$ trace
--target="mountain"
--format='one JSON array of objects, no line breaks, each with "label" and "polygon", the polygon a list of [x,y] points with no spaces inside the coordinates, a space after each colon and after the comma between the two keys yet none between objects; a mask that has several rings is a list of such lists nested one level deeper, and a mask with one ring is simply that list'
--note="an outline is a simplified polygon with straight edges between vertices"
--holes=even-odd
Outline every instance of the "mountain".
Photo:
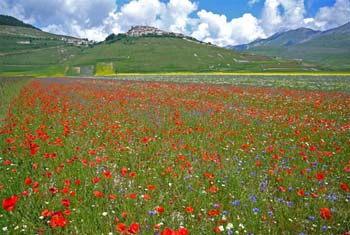
[{"label": "mountain", "polygon": [[258,55],[273,56],[296,59],[300,59],[321,64],[332,69],[342,70],[346,70],[350,69],[350,22],[339,27],[325,31],[315,31],[311,29],[303,28],[275,34],[267,39],[260,39],[248,44],[228,47],[232,49]]},{"label": "mountain", "polygon": [[37,29],[37,28],[29,24],[27,24],[11,16],[4,15],[0,15],[0,25],[14,26],[30,28]]},{"label": "mountain", "polygon": [[259,39],[251,43],[242,45],[234,46],[230,46],[228,47],[234,49],[239,50],[245,50],[256,47],[267,46],[290,46],[305,42],[311,40],[321,33],[319,32],[321,31],[315,31],[311,29],[304,28],[300,28],[298,29],[280,33],[277,33],[266,39]]},{"label": "mountain", "polygon": [[130,29],[128,33],[108,36],[105,41],[98,43],[92,43],[86,40],[48,33],[27,25],[14,26],[3,23],[0,27],[0,76],[26,75],[31,76],[54,76],[75,75],[82,76],[105,75],[114,75],[118,73],[133,73],[138,72],[142,73],[177,72],[222,72],[245,71],[249,72],[276,71],[307,71],[322,70],[322,67],[312,64],[305,64],[299,61],[248,54],[234,51],[199,41],[186,35],[163,31],[153,27],[145,26],[136,26]]},{"label": "mountain", "polygon": [[109,75],[117,73],[134,73],[181,72],[221,72],[244,71],[299,71],[316,70],[321,69],[319,66],[311,64],[306,65],[296,60],[277,59],[264,56],[256,56],[230,50],[199,41],[186,35],[163,31],[153,27],[145,26],[134,26],[127,33],[116,35],[112,34],[107,37],[105,41],[83,51],[80,55],[73,58],[70,62],[71,66],[67,73],[71,75],[78,75],[90,73],[94,73],[97,75]]},{"label": "mountain", "polygon": [[60,74],[64,69],[63,63],[80,53],[81,49],[80,47],[84,47],[91,42],[86,40],[62,35],[58,35],[45,32],[31,25],[23,23],[15,18],[8,16],[0,15],[0,75],[10,75],[54,74]]}]

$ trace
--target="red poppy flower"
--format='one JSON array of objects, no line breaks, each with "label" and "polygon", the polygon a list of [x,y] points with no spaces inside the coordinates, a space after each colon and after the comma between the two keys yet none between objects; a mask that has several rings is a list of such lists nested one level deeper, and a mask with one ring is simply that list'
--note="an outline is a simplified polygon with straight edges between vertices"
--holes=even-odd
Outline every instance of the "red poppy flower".
[{"label": "red poppy flower", "polygon": [[108,197],[108,199],[113,200],[115,200],[117,198],[116,195],[112,194],[111,193]]},{"label": "red poppy flower", "polygon": [[58,188],[54,187],[53,187],[49,189],[50,193],[54,194],[58,193]]},{"label": "red poppy flower", "polygon": [[163,207],[160,206],[156,208],[156,211],[159,213],[163,213],[165,211]]},{"label": "red poppy flower", "polygon": [[25,179],[24,184],[26,185],[30,185],[32,183],[32,179],[28,177],[28,178]]},{"label": "red poppy flower", "polygon": [[258,167],[262,166],[261,165],[261,161],[260,160],[256,160],[255,166],[256,165]]},{"label": "red poppy flower", "polygon": [[103,193],[99,191],[94,191],[94,195],[97,197],[103,197]]},{"label": "red poppy flower", "polygon": [[14,208],[18,200],[18,196],[16,195],[14,195],[10,197],[3,200],[2,204],[4,209],[8,211],[12,211]]},{"label": "red poppy flower", "polygon": [[156,190],[155,189],[155,186],[151,184],[149,185],[147,185],[147,189],[151,190],[152,191]]},{"label": "red poppy flower", "polygon": [[322,173],[318,173],[317,172],[316,177],[319,181],[323,181],[324,179],[324,175]]},{"label": "red poppy flower", "polygon": [[99,182],[101,179],[98,177],[94,177],[93,180],[94,185],[95,184]]},{"label": "red poppy flower", "polygon": [[208,211],[207,215],[209,216],[213,216],[221,214],[220,213],[220,211],[216,209],[214,209],[209,211]]},{"label": "red poppy flower", "polygon": [[50,213],[52,212],[47,209],[44,209],[46,210],[42,211],[41,215],[45,217],[47,217],[51,216],[52,213]]},{"label": "red poppy flower", "polygon": [[175,235],[175,231],[171,230],[173,229],[167,228],[165,229],[161,232],[161,235]]},{"label": "red poppy flower", "polygon": [[64,211],[63,214],[67,215],[67,216],[71,215],[71,211],[68,209]]},{"label": "red poppy flower", "polygon": [[57,227],[63,227],[67,225],[68,224],[68,220],[61,215],[59,214],[57,214],[53,216],[50,221],[50,225],[52,228]]},{"label": "red poppy flower", "polygon": [[143,143],[149,143],[147,142],[151,141],[152,138],[148,136],[144,137],[141,141]]},{"label": "red poppy flower", "polygon": [[138,233],[138,232],[140,228],[138,223],[136,222],[132,223],[129,227],[128,232],[132,233],[130,234],[134,234]]},{"label": "red poppy flower", "polygon": [[300,196],[304,196],[305,194],[304,190],[300,189],[297,191],[297,194]]},{"label": "red poppy flower", "polygon": [[209,190],[211,191],[209,192],[216,193],[217,193],[217,187],[214,185],[212,185]]},{"label": "red poppy flower", "polygon": [[112,176],[111,172],[108,170],[104,171],[103,173],[105,177],[105,178],[110,179]]},{"label": "red poppy flower", "polygon": [[347,184],[345,183],[341,183],[341,189],[345,191],[345,192],[349,192],[349,188]]},{"label": "red poppy flower", "polygon": [[178,230],[178,234],[181,235],[188,235],[188,230],[185,228],[181,228]]},{"label": "red poppy flower", "polygon": [[148,194],[144,194],[143,197],[144,200],[146,201],[150,200],[150,195]]},{"label": "red poppy flower", "polygon": [[33,188],[38,188],[39,186],[39,182],[37,181],[36,180],[33,184]]},{"label": "red poppy flower", "polygon": [[116,228],[118,230],[116,231],[122,232],[123,232],[123,233],[127,231],[127,228],[125,224],[123,223],[119,223]]},{"label": "red poppy flower", "polygon": [[189,206],[186,208],[186,212],[189,213],[193,213],[194,209],[193,207]]},{"label": "red poppy flower", "polygon": [[96,150],[93,149],[89,151],[90,156],[91,155],[95,155],[97,153]]},{"label": "red poppy flower", "polygon": [[63,198],[61,202],[64,207],[69,207],[70,206],[70,202],[68,198],[64,198],[64,200]]},{"label": "red poppy flower", "polygon": [[321,218],[324,219],[329,220],[330,222],[332,215],[331,211],[327,208],[321,208],[320,215]]},{"label": "red poppy flower", "polygon": [[121,174],[124,176],[127,174],[128,170],[127,168],[122,168],[121,170]]}]

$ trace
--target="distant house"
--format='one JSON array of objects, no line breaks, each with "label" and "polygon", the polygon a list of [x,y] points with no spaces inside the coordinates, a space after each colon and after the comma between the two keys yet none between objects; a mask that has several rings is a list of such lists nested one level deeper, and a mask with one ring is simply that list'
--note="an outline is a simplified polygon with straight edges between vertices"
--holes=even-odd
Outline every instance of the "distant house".
[{"label": "distant house", "polygon": [[69,44],[73,44],[78,46],[81,45],[88,45],[93,44],[93,42],[88,40],[89,39],[84,39],[72,38],[62,37],[61,40],[67,42]]},{"label": "distant house", "polygon": [[17,41],[17,44],[27,45],[31,44],[31,41],[29,40],[23,40],[21,41]]},{"label": "distant house", "polygon": [[148,26],[133,26],[126,34],[126,35],[136,37],[144,36],[149,35],[166,36],[185,37],[183,34],[170,32],[164,31],[154,27]]}]

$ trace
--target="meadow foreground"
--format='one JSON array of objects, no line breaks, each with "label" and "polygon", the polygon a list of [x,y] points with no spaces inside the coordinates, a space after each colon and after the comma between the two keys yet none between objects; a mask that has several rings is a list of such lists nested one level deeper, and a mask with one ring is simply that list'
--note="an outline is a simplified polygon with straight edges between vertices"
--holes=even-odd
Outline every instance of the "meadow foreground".
[{"label": "meadow foreground", "polygon": [[350,207],[349,177],[350,165],[350,95],[345,92],[233,86],[229,85],[189,84],[175,83],[57,78],[31,80],[11,102],[0,125],[0,199],[2,203],[0,210],[0,231],[5,234],[212,234],[350,234]]}]

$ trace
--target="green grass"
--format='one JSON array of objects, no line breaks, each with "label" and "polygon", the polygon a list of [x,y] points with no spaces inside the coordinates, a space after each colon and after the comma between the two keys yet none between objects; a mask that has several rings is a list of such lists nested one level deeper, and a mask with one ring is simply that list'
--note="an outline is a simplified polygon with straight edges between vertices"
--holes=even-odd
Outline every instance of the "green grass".
[{"label": "green grass", "polygon": [[[308,63],[280,58],[271,58],[263,56],[246,54],[194,41],[169,37],[127,37],[114,42],[103,42],[90,47],[78,47],[67,44],[60,40],[62,36],[54,35],[30,28],[0,26],[0,76],[23,76],[27,71],[29,76],[43,76],[49,71],[46,75],[93,76],[109,76],[121,73],[146,73],[193,72],[197,73],[218,72],[299,72],[332,70],[334,68],[325,66],[321,67],[313,63]],[[334,51],[335,55],[328,58],[329,63],[334,63],[338,55],[343,57],[344,61],[348,61],[346,53]],[[30,41],[30,44],[19,44],[24,41]],[[280,50],[276,50],[275,55],[280,54]],[[346,71],[346,64],[344,64],[342,70]]]},{"label": "green grass", "polygon": [[69,46],[71,47],[63,46],[57,46],[59,47],[40,48],[42,49],[33,50],[29,52],[20,53],[12,55],[0,56],[0,64],[7,65],[19,66],[24,65],[51,65],[62,64],[72,56],[70,55],[74,55],[81,50],[77,47]]},{"label": "green grass", "polygon": [[96,70],[95,75],[98,76],[102,76],[115,75],[116,72],[115,71],[114,67],[115,67],[113,63],[97,63],[96,68]]},{"label": "green grass", "polygon": [[290,46],[273,45],[269,46],[261,46],[253,47],[247,50],[247,52],[259,55],[272,56],[276,56],[280,57],[289,58],[303,59],[303,60],[319,64],[330,70],[350,70],[350,45],[349,34],[340,35],[333,36],[335,35],[326,35],[311,41]]},{"label": "green grass", "polygon": [[81,48],[67,43],[61,40],[63,37],[68,38],[68,37],[47,33],[36,29],[29,28],[8,26],[0,25],[0,76],[43,76],[64,75],[66,71],[66,67],[64,64],[67,60],[80,53]]},{"label": "green grass", "polygon": [[9,107],[11,100],[12,100],[19,94],[21,89],[28,83],[30,79],[28,78],[19,78],[21,77],[13,78],[1,78],[0,76],[0,119],[1,121],[5,117]]},{"label": "green grass", "polygon": [[[191,235],[214,234],[220,229],[225,230],[221,234],[323,234],[327,235],[344,233],[350,230],[350,196],[343,184],[349,185],[349,155],[350,151],[349,134],[349,91],[314,91],[314,82],[322,84],[328,81],[335,87],[341,87],[347,82],[332,78],[311,80],[307,77],[297,79],[304,87],[293,87],[292,78],[281,77],[272,81],[264,79],[273,86],[240,86],[150,81],[127,81],[69,78],[34,79],[11,99],[11,105],[6,114],[12,116],[0,124],[0,169],[1,173],[0,190],[0,202],[17,195],[18,199],[13,208],[0,207],[0,229],[5,234],[124,234],[116,229],[125,223],[127,230],[132,223],[139,223],[139,235],[151,235],[160,233],[168,227],[175,231],[184,226]],[[66,219],[67,223],[54,227],[52,222],[56,218]],[[321,213],[323,207],[331,210],[329,221]],[[251,77],[249,83],[258,84],[265,78]],[[286,80],[284,88],[279,85]]]},{"label": "green grass", "polygon": [[246,55],[214,46],[205,45],[194,42],[176,38],[165,38],[143,37],[141,38],[126,38],[113,43],[103,43],[89,49],[84,50],[81,54],[68,62],[71,66],[90,65],[96,66],[99,63],[114,63],[116,66],[116,73],[131,72],[183,72],[190,71],[194,72],[223,71],[259,71],[270,70],[274,68],[286,71],[307,69],[296,61],[271,59],[266,57]]}]

